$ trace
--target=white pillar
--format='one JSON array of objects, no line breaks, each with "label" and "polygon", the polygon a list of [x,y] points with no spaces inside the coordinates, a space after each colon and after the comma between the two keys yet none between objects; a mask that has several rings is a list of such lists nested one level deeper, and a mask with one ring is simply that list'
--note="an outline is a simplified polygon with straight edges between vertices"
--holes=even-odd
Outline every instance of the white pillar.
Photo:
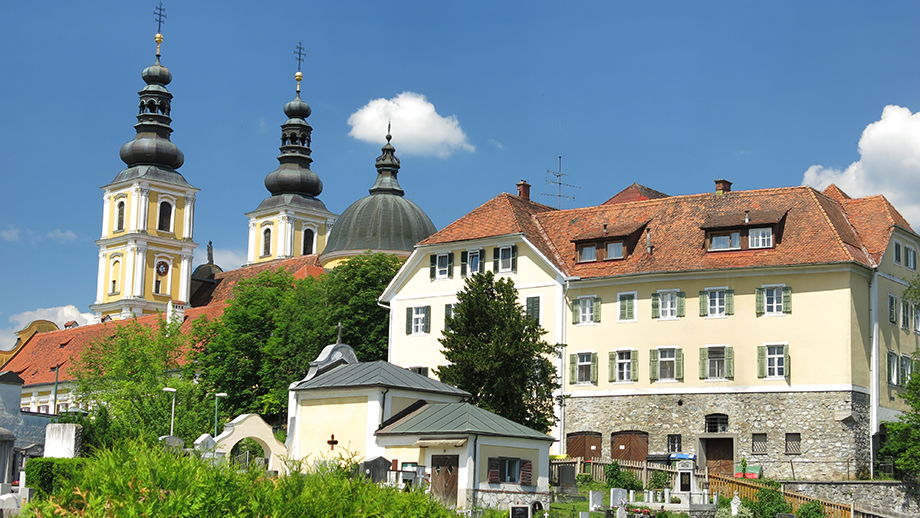
[{"label": "white pillar", "polygon": [[193,237],[194,214],[195,198],[193,194],[185,196],[185,213],[183,234],[183,238],[192,239]]},{"label": "white pillar", "polygon": [[129,215],[129,232],[135,232],[138,230],[139,218],[139,212],[143,206],[140,202],[142,194],[139,186],[135,185],[132,189],[131,204]]},{"label": "white pillar", "polygon": [[275,253],[276,258],[286,257],[287,248],[288,218],[285,213],[281,213],[278,218],[277,235],[273,236],[275,241],[276,248]]},{"label": "white pillar", "polygon": [[249,225],[249,244],[248,261],[250,264],[255,262],[258,256],[257,251],[258,246],[256,228],[256,224],[254,220],[250,220]]},{"label": "white pillar", "polygon": [[138,246],[135,248],[134,275],[134,287],[132,296],[144,298],[144,289],[146,265],[146,256],[147,248],[143,246]]},{"label": "white pillar", "polygon": [[181,253],[180,281],[178,301],[179,300],[186,303],[190,302],[189,298],[190,294],[191,269],[193,253]]},{"label": "white pillar", "polygon": [[99,256],[97,290],[96,304],[101,303],[105,294],[105,273],[107,269],[106,266],[106,255],[104,250],[99,250]]},{"label": "white pillar", "polygon": [[111,192],[108,190],[106,190],[103,196],[104,208],[103,208],[102,231],[101,236],[104,238],[108,233],[109,225],[109,221],[111,205]]},{"label": "white pillar", "polygon": [[136,246],[132,243],[126,247],[124,259],[123,274],[121,290],[122,294],[122,298],[129,298],[134,296],[134,279],[135,269],[134,265],[136,260]]},{"label": "white pillar", "polygon": [[139,210],[136,216],[138,220],[135,226],[138,230],[145,231],[147,230],[147,224],[149,208],[149,189],[142,186],[139,190],[140,197],[139,206]]}]

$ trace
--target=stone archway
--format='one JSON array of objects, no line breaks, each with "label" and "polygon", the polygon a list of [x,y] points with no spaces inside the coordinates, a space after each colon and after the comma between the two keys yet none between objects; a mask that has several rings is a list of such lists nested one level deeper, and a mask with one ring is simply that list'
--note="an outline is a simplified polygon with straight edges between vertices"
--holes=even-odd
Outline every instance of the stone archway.
[{"label": "stone archway", "polygon": [[268,470],[277,471],[284,474],[285,470],[283,459],[287,454],[287,450],[284,444],[276,439],[271,427],[257,414],[242,414],[224,426],[223,432],[215,438],[216,446],[214,451],[227,457],[234,446],[243,439],[250,438],[257,442],[268,456]]}]

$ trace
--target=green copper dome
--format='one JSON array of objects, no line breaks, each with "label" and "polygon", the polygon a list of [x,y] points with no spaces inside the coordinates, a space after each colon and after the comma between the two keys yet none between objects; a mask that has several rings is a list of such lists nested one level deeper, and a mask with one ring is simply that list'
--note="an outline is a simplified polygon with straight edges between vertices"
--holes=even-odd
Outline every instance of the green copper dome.
[{"label": "green copper dome", "polygon": [[345,251],[410,251],[414,249],[415,244],[427,238],[437,230],[425,212],[417,205],[404,197],[404,192],[398,184],[397,175],[400,166],[393,147],[390,143],[392,136],[387,134],[387,143],[382,149],[383,153],[376,161],[378,175],[369,195],[357,201],[347,208],[337,220],[328,238],[323,255]]}]

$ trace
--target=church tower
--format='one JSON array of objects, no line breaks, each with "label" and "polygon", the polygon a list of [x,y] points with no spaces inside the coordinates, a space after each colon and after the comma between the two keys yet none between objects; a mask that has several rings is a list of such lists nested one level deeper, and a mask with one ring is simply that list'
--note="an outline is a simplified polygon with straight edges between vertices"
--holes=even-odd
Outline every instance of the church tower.
[{"label": "church tower", "polygon": [[[312,128],[306,120],[312,112],[310,106],[300,98],[300,83],[304,77],[299,69],[295,76],[297,86],[295,99],[287,103],[283,109],[288,119],[282,126],[281,143],[278,168],[266,176],[264,183],[271,195],[262,201],[257,209],[246,214],[249,218],[248,265],[277,259],[321,253],[325,245],[327,232],[337,216],[326,209],[325,205],[317,197],[322,191],[322,180],[309,168],[312,162],[310,145]],[[302,46],[297,48],[298,63],[302,58]]]},{"label": "church tower", "polygon": [[139,92],[140,99],[135,138],[121,147],[120,158],[128,166],[104,187],[102,236],[96,243],[99,247],[98,279],[96,302],[91,307],[97,318],[109,317],[118,319],[165,311],[172,300],[185,305],[189,302],[193,251],[197,245],[193,242],[194,206],[197,189],[190,185],[177,170],[184,162],[183,153],[170,140],[170,105],[172,97],[166,87],[172,80],[169,70],[160,64],[160,46],[164,37],[158,32],[155,37],[157,45],[156,62],[141,73],[146,86]]}]

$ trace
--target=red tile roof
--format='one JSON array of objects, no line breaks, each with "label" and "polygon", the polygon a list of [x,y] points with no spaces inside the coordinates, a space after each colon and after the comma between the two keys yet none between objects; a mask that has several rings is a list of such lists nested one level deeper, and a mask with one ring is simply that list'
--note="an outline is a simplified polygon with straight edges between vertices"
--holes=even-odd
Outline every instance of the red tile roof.
[{"label": "red tile roof", "polygon": [[656,199],[668,197],[669,195],[642,185],[637,183],[634,183],[629,186],[602,204],[603,205],[611,205],[620,203],[624,203],[636,201],[643,201],[651,199]]},{"label": "red tile roof", "polygon": [[265,271],[276,270],[280,268],[284,268],[293,274],[295,278],[301,279],[307,276],[317,277],[324,273],[316,254],[274,260],[241,267],[237,269],[217,273],[214,277],[213,282],[205,282],[193,295],[190,302],[192,307],[198,307],[216,303],[223,303],[232,296],[233,289],[240,280],[253,277]]}]

